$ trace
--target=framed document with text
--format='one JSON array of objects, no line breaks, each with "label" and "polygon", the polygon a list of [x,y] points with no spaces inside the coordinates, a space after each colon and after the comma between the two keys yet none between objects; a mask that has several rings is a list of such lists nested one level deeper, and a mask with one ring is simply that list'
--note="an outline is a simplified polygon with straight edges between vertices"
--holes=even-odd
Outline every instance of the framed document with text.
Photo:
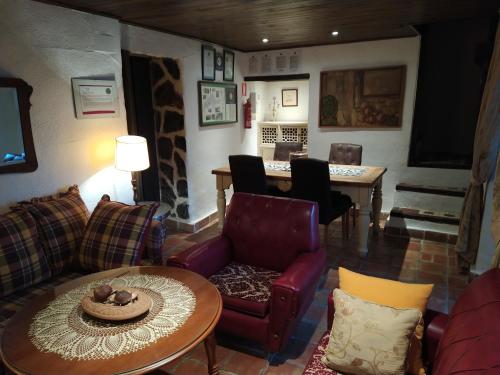
[{"label": "framed document with text", "polygon": [[75,109],[77,119],[96,118],[111,118],[119,116],[119,105],[116,86],[116,82],[113,80],[99,80],[77,79],[72,79],[72,85]]},{"label": "framed document with text", "polygon": [[200,81],[198,82],[199,108],[199,114],[200,126],[207,126],[234,123],[238,121],[237,92],[237,85],[230,83],[208,82]]}]

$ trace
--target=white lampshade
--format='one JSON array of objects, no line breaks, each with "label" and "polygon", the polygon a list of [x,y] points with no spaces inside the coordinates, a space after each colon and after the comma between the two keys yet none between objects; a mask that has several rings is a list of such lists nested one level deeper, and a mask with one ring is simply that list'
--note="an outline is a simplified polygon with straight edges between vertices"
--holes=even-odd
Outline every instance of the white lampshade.
[{"label": "white lampshade", "polygon": [[115,168],[119,170],[131,172],[146,170],[150,166],[148,154],[147,142],[144,137],[127,135],[116,138]]}]

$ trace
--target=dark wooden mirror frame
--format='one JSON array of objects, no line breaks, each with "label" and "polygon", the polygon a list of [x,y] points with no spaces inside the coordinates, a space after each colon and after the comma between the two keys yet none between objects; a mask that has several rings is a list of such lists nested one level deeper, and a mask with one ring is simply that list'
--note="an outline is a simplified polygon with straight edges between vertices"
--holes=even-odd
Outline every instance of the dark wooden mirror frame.
[{"label": "dark wooden mirror frame", "polygon": [[0,166],[0,174],[5,173],[12,173],[33,172],[38,168],[38,164],[35,151],[31,127],[30,116],[30,109],[31,105],[30,101],[30,97],[34,89],[21,79],[13,78],[0,78],[0,87],[8,87],[15,88],[17,92],[20,119],[24,146],[25,158],[25,162],[21,163],[4,166]]}]

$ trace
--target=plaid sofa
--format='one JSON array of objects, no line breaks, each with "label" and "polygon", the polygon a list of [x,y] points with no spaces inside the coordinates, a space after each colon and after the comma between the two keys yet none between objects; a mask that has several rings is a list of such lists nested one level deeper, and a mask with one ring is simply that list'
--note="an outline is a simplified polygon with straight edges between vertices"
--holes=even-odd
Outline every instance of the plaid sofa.
[{"label": "plaid sofa", "polygon": [[[51,270],[37,278],[26,274],[36,270],[39,259],[31,255],[40,246],[39,242],[40,232],[35,230],[30,233],[26,227],[34,227],[35,221],[27,221],[25,212],[30,211],[16,205],[8,214],[2,214],[3,220],[0,224],[0,264],[4,272],[0,272],[2,284],[0,284],[0,320],[0,338],[5,327],[14,314],[20,310],[30,301],[57,286],[82,276],[89,272],[75,267],[66,265],[63,270],[55,268],[50,264]],[[141,265],[164,265],[163,246],[167,234],[163,224],[157,220],[152,220],[145,239],[145,245]],[[0,375],[8,373],[0,359]],[[36,263],[29,268],[25,266],[28,262],[26,256]],[[8,269],[14,272],[14,277],[4,273]],[[26,223],[23,227],[18,223],[25,219]],[[27,233],[21,235],[21,230]],[[18,267],[23,267],[23,262],[25,270]],[[24,260],[20,258],[24,255]],[[19,260],[15,260],[19,256]],[[45,248],[41,246],[46,252]]]}]

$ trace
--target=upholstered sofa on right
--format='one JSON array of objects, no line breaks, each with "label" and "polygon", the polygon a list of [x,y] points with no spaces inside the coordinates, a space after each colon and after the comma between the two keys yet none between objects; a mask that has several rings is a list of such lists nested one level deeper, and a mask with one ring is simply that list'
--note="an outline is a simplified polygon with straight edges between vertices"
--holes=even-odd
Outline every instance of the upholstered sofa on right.
[{"label": "upholstered sofa on right", "polygon": [[[455,304],[449,315],[439,313],[428,309],[425,316],[426,326],[424,338],[425,359],[429,366],[429,373],[433,375],[470,375],[474,374],[493,375],[500,375],[500,269],[493,269],[480,276],[470,284]],[[333,375],[337,373],[324,365],[321,359],[325,353],[335,312],[331,293],[328,303],[328,330],[322,337],[304,370],[303,375]]]}]

